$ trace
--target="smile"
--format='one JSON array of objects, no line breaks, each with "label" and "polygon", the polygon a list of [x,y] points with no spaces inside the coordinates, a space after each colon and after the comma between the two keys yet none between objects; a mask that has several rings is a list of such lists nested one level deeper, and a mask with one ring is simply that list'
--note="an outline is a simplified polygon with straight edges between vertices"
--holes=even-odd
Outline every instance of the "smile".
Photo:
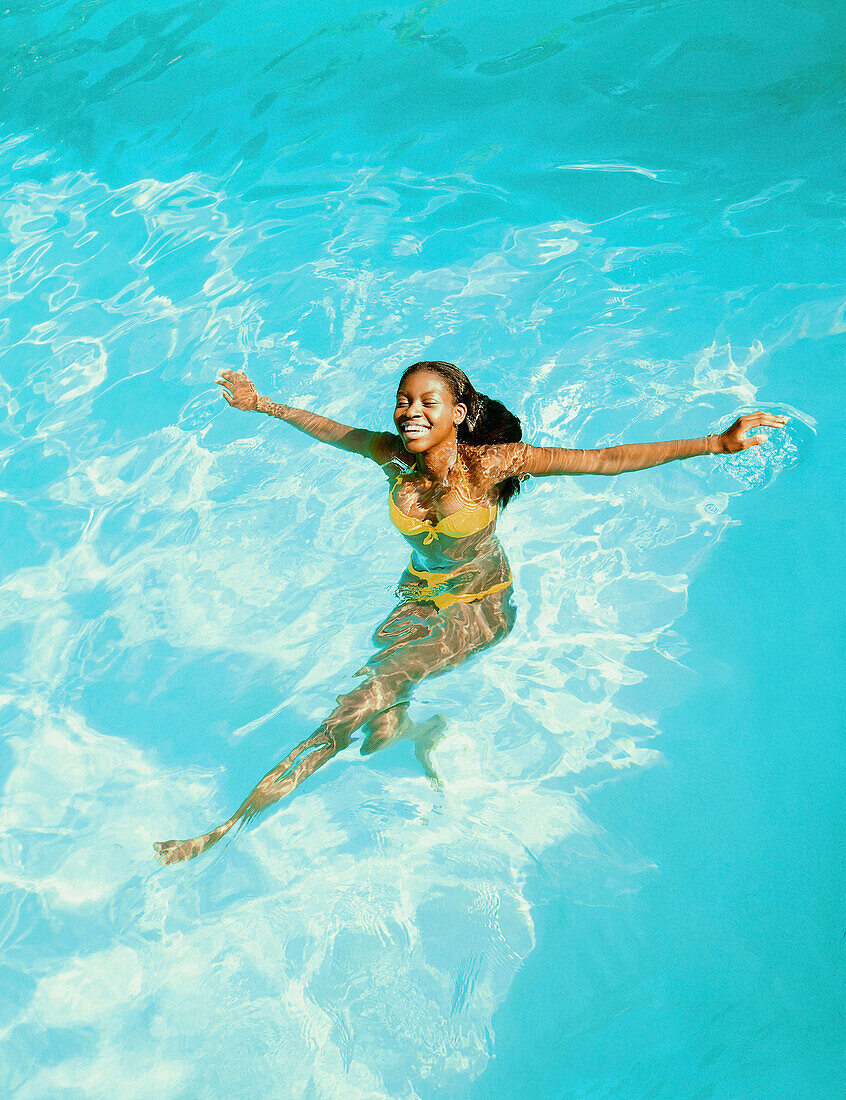
[{"label": "smile", "polygon": [[402,433],[408,436],[417,436],[423,434],[429,430],[425,427],[418,424],[404,424],[400,429]]}]

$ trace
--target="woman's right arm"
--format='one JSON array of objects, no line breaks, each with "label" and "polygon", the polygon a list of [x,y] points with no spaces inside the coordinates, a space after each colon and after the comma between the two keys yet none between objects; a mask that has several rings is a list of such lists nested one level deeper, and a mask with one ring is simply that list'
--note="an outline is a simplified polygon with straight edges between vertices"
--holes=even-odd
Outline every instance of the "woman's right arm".
[{"label": "woman's right arm", "polygon": [[244,411],[256,411],[282,419],[294,427],[320,441],[352,453],[360,454],[382,465],[394,458],[395,443],[400,443],[399,438],[383,432],[376,432],[349,426],[308,411],[278,403],[257,393],[254,385],[244,371],[223,370],[217,384],[221,386],[224,397],[230,405]]}]

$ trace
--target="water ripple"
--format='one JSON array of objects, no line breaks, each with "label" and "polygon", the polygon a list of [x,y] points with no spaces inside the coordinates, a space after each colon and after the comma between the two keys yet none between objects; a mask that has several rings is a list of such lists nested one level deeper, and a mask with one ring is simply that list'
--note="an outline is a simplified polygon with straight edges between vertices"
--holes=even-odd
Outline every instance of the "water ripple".
[{"label": "water ripple", "polygon": [[[693,109],[703,73],[759,47],[698,25],[697,5],[624,3],[593,8],[558,26],[536,6],[520,27],[500,14],[426,3],[405,12],[361,11],[339,21],[306,7],[280,24],[277,5],[219,1],[144,11],[68,2],[15,7],[0,43],[8,101],[0,144],[0,284],[2,288],[0,566],[5,777],[0,826],[0,877],[9,992],[3,1024],[5,1091],[18,1095],[275,1095],[365,1098],[464,1094],[491,1062],[493,1019],[535,943],[533,902],[539,891],[583,905],[613,905],[657,872],[650,859],[591,821],[591,791],[662,761],[660,705],[643,703],[644,658],[673,677],[687,654],[681,623],[692,582],[736,523],[736,496],[772,483],[810,454],[817,422],[766,380],[778,359],[843,333],[843,289],[833,282],[842,200],[810,124],[800,154],[771,141],[767,111],[828,102],[813,60],[712,91],[727,147],[713,154],[710,116]],[[447,711],[447,733],[431,753],[444,790],[433,790],[402,745],[364,763],[345,755],[279,812],[179,874],[152,867],[149,846],[158,834],[187,835],[236,804],[265,766],[317,725],[363,660],[407,554],[387,525],[383,486],[361,462],[309,444],[276,422],[230,411],[212,385],[220,367],[247,368],[262,391],[351,423],[386,428],[398,369],[423,356],[452,359],[519,413],[531,441],[583,447],[705,434],[758,407],[789,414],[787,433],[732,459],[700,458],[620,478],[538,480],[502,515],[501,530],[513,561],[520,616],[515,632],[481,661],[420,688],[415,706]],[[669,33],[666,13],[691,24]]]}]

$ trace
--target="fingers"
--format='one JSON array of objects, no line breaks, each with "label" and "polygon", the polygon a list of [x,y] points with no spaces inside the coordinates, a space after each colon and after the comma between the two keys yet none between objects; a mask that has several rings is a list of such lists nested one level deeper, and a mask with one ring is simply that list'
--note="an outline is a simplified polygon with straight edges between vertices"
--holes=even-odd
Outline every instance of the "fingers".
[{"label": "fingers", "polygon": [[[744,430],[763,427],[776,428],[784,428],[788,418],[780,414],[772,414],[759,411],[746,418],[742,418],[747,421],[744,425]],[[768,435],[757,435],[750,440],[743,441],[751,445],[759,445],[767,441]]]},{"label": "fingers", "polygon": [[[235,402],[233,400],[231,396],[232,392],[229,388],[230,382],[220,378],[215,380],[218,385],[222,387],[221,392],[229,405],[233,406]],[[230,374],[233,372],[224,372]]]},{"label": "fingers", "polygon": [[748,426],[758,426],[781,427],[787,422],[787,417],[779,414],[778,415],[758,411],[740,419],[747,422]]},{"label": "fingers", "polygon": [[767,442],[769,435],[756,435],[748,438],[744,438],[749,431],[759,428],[784,428],[789,419],[782,414],[774,414],[758,410],[754,412],[742,415],[723,433],[722,438],[728,443],[728,453],[744,450]]},{"label": "fingers", "polygon": [[[242,409],[253,407],[249,403],[249,395],[255,395],[257,391],[245,372],[226,369],[219,372],[221,377],[215,379],[215,383],[222,387],[221,392],[230,406]],[[242,404],[246,398],[247,404]]]},{"label": "fingers", "polygon": [[744,430],[754,427],[764,426],[771,427],[782,427],[787,423],[788,417],[778,414],[772,414],[761,411],[756,411],[755,413],[747,414],[740,417],[737,422]]}]

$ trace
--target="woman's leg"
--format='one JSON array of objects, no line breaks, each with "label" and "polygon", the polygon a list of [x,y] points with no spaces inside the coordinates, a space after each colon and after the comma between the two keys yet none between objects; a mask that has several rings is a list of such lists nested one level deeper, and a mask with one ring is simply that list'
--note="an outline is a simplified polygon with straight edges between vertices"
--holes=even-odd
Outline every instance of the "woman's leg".
[{"label": "woman's leg", "polygon": [[408,713],[410,702],[400,702],[375,715],[364,723],[361,728],[363,739],[360,749],[361,755],[369,755],[381,748],[407,735],[412,723]]},{"label": "woman's leg", "polygon": [[436,714],[421,722],[413,721],[408,714],[409,703],[401,703],[373,716],[361,728],[364,738],[360,748],[361,755],[369,755],[402,738],[407,738],[413,742],[415,756],[420,764],[424,774],[434,787],[442,790],[442,783],[431,761],[431,752],[443,738],[446,725],[446,717],[442,714]]},{"label": "woman's leg", "polygon": [[398,605],[373,636],[388,643],[361,671],[370,678],[350,692],[338,697],[338,705],[313,735],[298,745],[284,760],[266,774],[230,819],[206,834],[188,840],[159,842],[153,845],[162,864],[192,859],[217,843],[239,821],[245,822],[292,792],[306,778],[352,742],[354,731],[369,724],[368,736],[361,750],[374,751],[394,738],[407,720],[408,699],[414,686],[427,677],[447,671],[506,636],[515,622],[509,591],[469,604],[458,603],[440,611],[432,604]]}]

